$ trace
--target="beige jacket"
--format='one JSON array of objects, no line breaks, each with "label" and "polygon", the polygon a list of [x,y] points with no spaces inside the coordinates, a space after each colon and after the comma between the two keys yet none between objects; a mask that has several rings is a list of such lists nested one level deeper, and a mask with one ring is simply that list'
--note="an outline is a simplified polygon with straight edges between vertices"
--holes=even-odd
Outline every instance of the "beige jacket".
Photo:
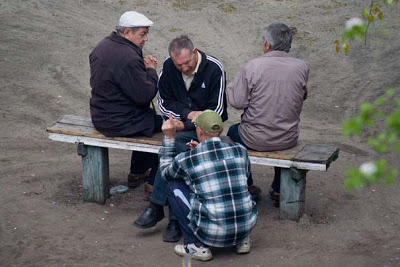
[{"label": "beige jacket", "polygon": [[289,56],[288,53],[281,51],[271,51],[262,56],[249,61],[244,66],[227,86],[227,95],[229,104],[235,108],[244,110],[239,128],[239,133],[246,146],[258,151],[270,151],[286,149],[296,145],[299,134],[300,113],[302,108],[303,102],[307,96],[308,67],[304,61]]}]

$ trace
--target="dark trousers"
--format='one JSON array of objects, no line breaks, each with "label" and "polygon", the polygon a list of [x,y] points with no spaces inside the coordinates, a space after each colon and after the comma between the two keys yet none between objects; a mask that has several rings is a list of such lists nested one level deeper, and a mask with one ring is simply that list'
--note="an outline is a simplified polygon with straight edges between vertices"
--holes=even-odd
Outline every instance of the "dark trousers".
[{"label": "dark trousers", "polygon": [[[167,203],[167,196],[166,191],[167,181],[161,177],[161,174],[159,170],[158,170],[155,178],[153,192],[150,198],[151,202],[152,202],[159,205],[166,205]],[[186,151],[190,149],[191,148],[185,144],[193,139],[193,140],[197,141],[197,135],[195,131],[180,131],[182,132],[177,132],[175,138],[175,147],[176,151],[178,154],[182,152]]]},{"label": "dark trousers", "polygon": [[180,180],[173,180],[168,182],[166,188],[168,202],[172,211],[175,215],[179,223],[182,232],[184,243],[185,244],[195,243],[198,246],[202,245],[202,244],[193,233],[192,229],[188,226],[190,221],[187,217],[189,213],[191,208],[189,200],[190,198],[190,189],[184,181],[179,179]]},{"label": "dark trousers", "polygon": [[[164,179],[163,179],[159,170],[158,169],[155,177],[153,191],[151,196],[150,201],[156,204],[164,206],[168,204],[167,194],[167,190],[166,190],[168,182]],[[183,131],[181,132],[177,132],[175,138],[175,148],[178,154],[182,152],[186,151],[191,148],[185,144],[192,140],[198,141],[197,139],[197,135],[195,131]],[[169,205],[169,220],[176,220],[175,214]]]},{"label": "dark trousers", "polygon": [[[130,174],[141,174],[145,172],[151,168],[151,171],[149,177],[148,183],[153,185],[157,170],[159,165],[158,154],[143,152],[136,151],[132,151],[131,161]],[[155,122],[154,133],[161,132],[161,128],[163,121],[162,117],[159,114],[154,116]]]},{"label": "dark trousers", "polygon": [[[246,146],[242,140],[239,133],[239,125],[241,124],[233,124],[229,129],[227,135],[228,136],[235,142],[239,143],[243,145],[248,149],[252,149]],[[275,174],[274,175],[274,179],[271,186],[274,191],[278,193],[280,193],[280,188],[281,172],[281,168],[279,167],[274,167]],[[248,180],[248,185],[252,185],[253,183],[252,175],[250,173],[250,176]]]}]

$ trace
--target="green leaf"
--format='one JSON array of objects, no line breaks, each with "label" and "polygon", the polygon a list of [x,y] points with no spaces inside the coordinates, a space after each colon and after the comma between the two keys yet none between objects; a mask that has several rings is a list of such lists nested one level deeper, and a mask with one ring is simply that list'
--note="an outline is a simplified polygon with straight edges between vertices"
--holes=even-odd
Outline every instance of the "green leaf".
[{"label": "green leaf", "polygon": [[[387,5],[391,5],[393,2],[393,0],[384,0],[384,3]],[[398,0],[397,1],[395,0],[395,2],[398,2]]]},{"label": "green leaf", "polygon": [[380,106],[384,104],[386,101],[387,100],[383,97],[381,96],[377,98],[376,98],[374,102],[374,103],[376,106]]},{"label": "green leaf", "polygon": [[362,13],[362,17],[367,17],[369,14],[369,10],[366,8],[363,9],[361,15]]},{"label": "green leaf", "polygon": [[394,90],[391,88],[389,88],[385,90],[385,95],[389,97],[389,98],[393,96],[394,94]]},{"label": "green leaf", "polygon": [[345,181],[345,188],[349,190],[363,187],[364,186],[362,177],[362,173],[360,172],[358,168],[351,168],[347,170],[346,169],[345,174],[347,178]]},{"label": "green leaf", "polygon": [[367,18],[368,22],[373,22],[375,19],[376,18],[372,15],[368,15]]},{"label": "green leaf", "polygon": [[386,117],[386,123],[388,128],[399,133],[400,135],[400,110],[398,109],[396,110],[395,110],[390,114]]},{"label": "green leaf", "polygon": [[377,15],[380,20],[384,19],[383,18],[383,14],[382,11],[379,11],[378,15]]},{"label": "green leaf", "polygon": [[353,134],[355,135],[359,135],[361,132],[363,125],[362,120],[358,117],[354,117],[345,122],[342,129],[343,135],[348,136]]},{"label": "green leaf", "polygon": [[356,25],[351,28],[345,30],[343,34],[343,39],[354,39],[356,38],[363,39],[365,35],[367,29],[367,25],[363,24],[365,25]]},{"label": "green leaf", "polygon": [[348,53],[349,45],[348,43],[344,43],[342,46],[345,54],[347,54]]}]

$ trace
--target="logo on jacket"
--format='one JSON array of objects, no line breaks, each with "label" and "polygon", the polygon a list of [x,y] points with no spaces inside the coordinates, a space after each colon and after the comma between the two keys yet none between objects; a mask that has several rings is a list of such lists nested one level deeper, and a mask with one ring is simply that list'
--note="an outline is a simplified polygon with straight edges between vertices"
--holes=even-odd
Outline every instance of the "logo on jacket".
[{"label": "logo on jacket", "polygon": [[205,88],[204,89],[206,88],[204,81],[201,86],[201,88]]}]

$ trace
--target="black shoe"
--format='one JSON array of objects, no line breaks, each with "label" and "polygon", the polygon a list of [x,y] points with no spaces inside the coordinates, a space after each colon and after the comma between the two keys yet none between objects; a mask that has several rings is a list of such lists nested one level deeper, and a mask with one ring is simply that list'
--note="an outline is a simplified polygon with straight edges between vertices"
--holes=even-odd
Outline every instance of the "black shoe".
[{"label": "black shoe", "polygon": [[127,178],[127,184],[129,188],[135,188],[139,186],[148,180],[148,179],[150,172],[151,171],[147,171],[141,174],[134,174],[130,173]]},{"label": "black shoe", "polygon": [[179,224],[177,220],[170,220],[168,224],[165,232],[163,236],[163,241],[166,242],[178,242],[182,236]]},{"label": "black shoe", "polygon": [[248,190],[251,196],[253,197],[254,201],[258,201],[259,200],[261,196],[260,196],[262,191],[258,186],[254,185],[250,185],[249,187],[248,185]]},{"label": "black shoe", "polygon": [[157,205],[152,205],[150,204],[141,215],[140,215],[138,219],[133,222],[134,225],[140,228],[148,228],[152,227],[157,224],[157,222],[163,219],[164,217],[164,213],[163,206],[154,207]]},{"label": "black shoe", "polygon": [[268,196],[272,201],[273,199],[273,203],[274,207],[279,207],[280,199],[280,193],[278,193],[271,188],[270,189],[268,195]]}]

